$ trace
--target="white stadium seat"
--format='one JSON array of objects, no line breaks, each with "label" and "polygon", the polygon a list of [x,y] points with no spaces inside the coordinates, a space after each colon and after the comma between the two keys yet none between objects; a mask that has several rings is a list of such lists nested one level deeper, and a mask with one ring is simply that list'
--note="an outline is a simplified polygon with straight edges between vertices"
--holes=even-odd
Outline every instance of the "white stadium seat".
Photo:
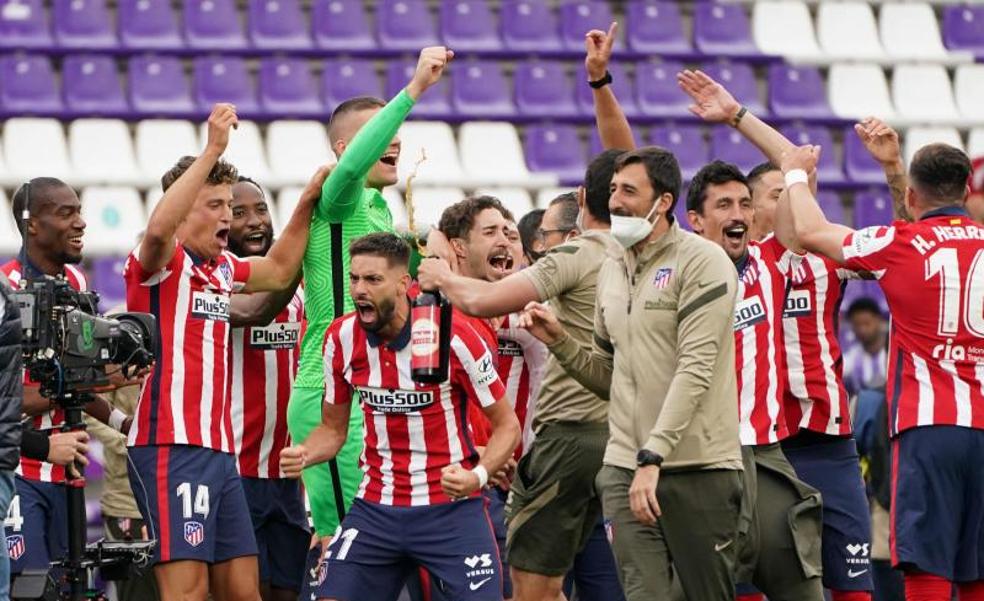
[{"label": "white stadium seat", "polygon": [[470,122],[462,125],[459,131],[459,146],[461,153],[462,164],[467,175],[481,185],[505,185],[526,183],[530,178],[530,173],[527,169],[519,136],[513,124],[504,122]]},{"label": "white stadium seat", "polygon": [[523,216],[533,208],[529,192],[522,188],[509,187],[507,188],[488,188],[477,190],[474,195],[488,195],[499,199],[502,203],[512,214],[517,223]]},{"label": "white stadium seat", "polygon": [[405,186],[406,180],[413,172],[421,156],[421,150],[425,152],[426,160],[421,163],[414,182],[438,185],[462,185],[463,176],[457,144],[451,126],[442,122],[414,122],[404,123],[400,130],[401,149],[398,167],[398,173],[401,186]]},{"label": "white stadium seat", "polygon": [[956,69],[954,80],[956,103],[962,117],[978,123],[984,123],[984,65],[980,64],[973,65],[962,65]]},{"label": "white stadium seat", "polygon": [[18,252],[21,246],[21,239],[6,195],[2,189],[0,189],[0,260],[11,257]]},{"label": "white stadium seat", "polygon": [[[238,170],[240,175],[246,176],[264,185],[272,185],[272,174],[265,153],[265,147],[258,126],[252,121],[239,121],[238,129],[230,131],[229,144],[222,158],[234,165]],[[204,148],[207,140],[207,124],[203,124],[200,129],[200,139],[201,147]]]},{"label": "white stadium seat", "polygon": [[273,181],[263,183],[275,184],[302,185],[307,183],[319,166],[335,162],[324,126],[318,121],[278,121],[270,124],[267,130],[267,154],[273,174]]},{"label": "white stadium seat", "polygon": [[536,207],[543,209],[546,209],[549,205],[549,203],[560,195],[569,192],[576,192],[576,188],[552,187],[546,187],[539,190],[536,197]]},{"label": "white stadium seat", "polygon": [[[289,221],[292,214],[298,203],[303,187],[299,186],[289,186],[281,189],[277,195],[274,209],[274,220],[275,232],[279,233],[280,229]],[[268,202],[272,202],[272,198],[268,196]]]},{"label": "white stadium seat", "polygon": [[3,146],[1,141],[0,143],[0,185],[7,184],[13,184],[15,183],[9,172],[9,168],[7,167],[6,162],[3,157]]},{"label": "white stadium seat", "polygon": [[929,123],[954,122],[959,119],[953,96],[953,90],[945,67],[938,65],[900,65],[895,68],[892,83],[893,97],[898,117],[902,119]]},{"label": "white stadium seat", "polygon": [[879,27],[883,46],[888,55],[895,60],[920,59],[933,59],[942,60],[948,58],[948,54],[943,45],[937,18],[929,4],[923,3],[886,3],[881,6]]},{"label": "white stadium seat", "polygon": [[880,60],[886,57],[880,42],[874,15],[870,5],[865,2],[823,2],[819,4],[817,15],[817,30],[820,47],[828,57],[836,59],[867,60]]},{"label": "white stadium seat", "polygon": [[462,189],[449,187],[413,187],[413,201],[415,213],[415,225],[419,236],[426,233],[431,226],[437,226],[444,211],[447,207],[467,197]]},{"label": "white stadium seat", "polygon": [[163,194],[161,186],[158,183],[147,190],[144,197],[146,214],[149,218],[153,210],[156,206]]},{"label": "white stadium seat", "polygon": [[828,77],[828,92],[831,108],[836,115],[846,118],[858,119],[873,115],[883,119],[893,119],[895,112],[889,94],[889,88],[882,68],[873,64],[836,64],[831,66]]},{"label": "white stadium seat", "polygon": [[967,150],[969,156],[973,159],[980,157],[984,157],[984,126],[971,130],[968,141]]},{"label": "white stadium seat", "polygon": [[67,182],[73,182],[73,172],[69,159],[68,148],[61,123],[54,119],[30,118],[13,118],[6,121],[3,132],[4,153],[7,163],[9,180],[5,184],[18,186],[25,181],[41,174],[61,179]]},{"label": "white stadium seat", "polygon": [[806,59],[819,57],[822,53],[818,44],[811,16],[805,3],[798,1],[770,1],[757,1],[752,8],[752,28],[756,44],[763,53],[783,56],[795,59]]},{"label": "white stadium seat", "polygon": [[81,197],[83,218],[87,223],[84,239],[86,255],[124,255],[133,249],[138,234],[145,228],[147,219],[141,198],[137,190],[131,187],[88,187],[83,190]]},{"label": "white stadium seat", "polygon": [[387,203],[393,218],[393,224],[398,231],[402,231],[407,230],[408,218],[405,206],[404,195],[394,186],[384,188],[382,194]]},{"label": "white stadium seat", "polygon": [[189,121],[152,119],[140,121],[136,127],[136,151],[138,163],[146,184],[159,183],[163,175],[183,156],[197,156],[202,150],[196,137],[194,126]]},{"label": "white stadium seat", "polygon": [[70,155],[75,174],[74,185],[138,185],[143,183],[143,178],[138,169],[130,132],[126,123],[120,120],[110,119],[79,119],[71,123],[68,127]]},{"label": "white stadium seat", "polygon": [[945,143],[958,148],[963,149],[964,147],[959,133],[956,128],[948,127],[912,127],[907,130],[905,134],[904,145],[904,151],[906,166],[910,163],[915,153],[924,146],[931,143]]}]

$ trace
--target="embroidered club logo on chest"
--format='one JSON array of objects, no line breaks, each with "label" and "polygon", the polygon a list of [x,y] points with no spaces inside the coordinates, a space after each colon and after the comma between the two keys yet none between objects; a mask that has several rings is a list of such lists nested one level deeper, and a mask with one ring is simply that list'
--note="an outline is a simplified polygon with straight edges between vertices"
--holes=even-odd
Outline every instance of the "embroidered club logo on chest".
[{"label": "embroidered club logo on chest", "polygon": [[659,268],[655,273],[653,280],[653,288],[660,290],[665,289],[668,285],[673,272],[673,268]]}]

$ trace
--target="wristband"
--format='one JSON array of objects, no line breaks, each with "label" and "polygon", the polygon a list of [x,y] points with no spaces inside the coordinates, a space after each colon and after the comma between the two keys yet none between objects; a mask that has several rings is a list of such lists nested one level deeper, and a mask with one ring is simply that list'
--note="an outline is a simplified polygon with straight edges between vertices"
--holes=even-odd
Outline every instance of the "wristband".
[{"label": "wristband", "polygon": [[606,70],[605,75],[601,79],[588,82],[590,87],[594,89],[599,89],[610,84],[614,81],[610,72]]},{"label": "wristband", "polygon": [[732,127],[737,128],[741,121],[744,116],[748,111],[747,107],[742,106],[732,121],[731,124]]},{"label": "wristband", "polygon": [[480,484],[480,488],[484,488],[487,485],[489,477],[488,473],[485,467],[480,464],[471,470],[479,479]]},{"label": "wristband", "polygon": [[808,184],[809,180],[808,175],[804,169],[793,169],[785,174],[784,176],[786,187],[789,188],[798,183]]},{"label": "wristband", "polygon": [[120,409],[114,408],[111,413],[108,419],[108,425],[115,430],[122,433],[123,425],[128,416],[122,411]]}]

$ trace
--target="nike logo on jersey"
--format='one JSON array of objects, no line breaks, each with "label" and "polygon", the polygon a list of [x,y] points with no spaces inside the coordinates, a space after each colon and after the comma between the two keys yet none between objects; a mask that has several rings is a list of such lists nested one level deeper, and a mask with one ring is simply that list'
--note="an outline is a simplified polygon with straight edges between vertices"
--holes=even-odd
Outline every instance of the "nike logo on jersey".
[{"label": "nike logo on jersey", "polygon": [[720,552],[727,548],[732,544],[733,540],[728,540],[727,542],[723,543],[716,543],[714,546],[716,552]]},{"label": "nike logo on jersey", "polygon": [[848,577],[848,578],[852,579],[860,576],[869,571],[866,569],[855,572],[855,571],[849,569],[847,573]]},{"label": "nike logo on jersey", "polygon": [[491,579],[491,577],[488,577],[480,581],[469,583],[469,588],[472,592],[477,590]]}]

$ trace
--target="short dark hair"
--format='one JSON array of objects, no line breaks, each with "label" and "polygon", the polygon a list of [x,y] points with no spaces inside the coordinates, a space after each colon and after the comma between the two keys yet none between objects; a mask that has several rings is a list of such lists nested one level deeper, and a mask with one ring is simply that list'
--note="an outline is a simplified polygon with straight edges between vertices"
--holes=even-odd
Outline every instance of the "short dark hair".
[{"label": "short dark hair", "polygon": [[25,182],[15,193],[12,198],[12,211],[15,223],[22,237],[25,235],[26,224],[22,215],[26,207],[32,215],[43,203],[48,201],[50,190],[69,187],[66,183],[55,177],[38,177]]},{"label": "short dark hair", "polygon": [[517,225],[524,253],[532,257],[532,242],[536,239],[545,211],[544,209],[535,209],[526,213],[519,221]]},{"label": "short dark hair", "polygon": [[754,187],[765,174],[775,171],[781,171],[781,169],[771,162],[767,161],[755,166],[747,175],[747,183],[749,188]]},{"label": "short dark hair", "polygon": [[848,319],[859,313],[867,312],[878,316],[884,318],[884,315],[877,301],[869,297],[861,297],[852,302],[847,311],[847,315]]},{"label": "short dark hair", "polygon": [[933,143],[923,147],[916,152],[910,164],[909,177],[912,185],[931,205],[948,205],[962,203],[965,195],[968,180],[972,171],[970,159],[962,150],[943,143]]},{"label": "short dark hair", "polygon": [[265,193],[263,187],[257,182],[251,178],[243,175],[239,175],[236,183],[247,183],[251,184],[259,190],[260,195],[261,199],[265,199]]},{"label": "short dark hair", "polygon": [[438,228],[448,239],[457,238],[463,239],[468,237],[469,233],[474,225],[475,218],[481,212],[487,209],[494,209],[499,211],[507,221],[514,222],[513,214],[502,205],[501,201],[493,196],[482,195],[469,197],[446,208],[441,217]]},{"label": "short dark hair", "polygon": [[[239,181],[239,175],[236,167],[220,158],[215,164],[207,176],[205,184],[212,186],[226,184],[232,185]],[[161,183],[163,191],[167,191],[188,169],[193,164],[197,157],[189,156],[182,156],[173,167],[162,176]]]},{"label": "short dark hair", "polygon": [[610,223],[609,200],[611,193],[611,182],[613,174],[616,170],[615,165],[617,160],[625,151],[621,149],[610,149],[602,152],[592,159],[586,170],[584,182],[586,208],[593,217],[606,224]]},{"label": "short dark hair", "polygon": [[748,187],[748,180],[737,166],[719,160],[715,160],[699,170],[692,180],[688,190],[686,206],[688,211],[694,211],[702,215],[707,194],[707,190],[710,186],[723,184],[736,181]]},{"label": "short dark hair", "polygon": [[557,229],[572,230],[577,229],[577,219],[579,211],[577,196],[576,192],[568,192],[558,196],[551,201],[548,206],[552,207],[556,205],[560,205],[560,222]]},{"label": "short dark hair", "polygon": [[647,146],[623,153],[616,159],[614,171],[619,172],[626,167],[633,164],[641,164],[645,167],[650,184],[654,191],[654,199],[666,193],[671,194],[672,200],[667,215],[671,222],[673,218],[673,210],[679,197],[682,180],[680,169],[676,158],[672,152],[657,146]]},{"label": "short dark hair", "polygon": [[354,112],[384,107],[387,104],[382,99],[372,96],[358,96],[346,100],[341,103],[333,110],[328,123],[328,129],[332,144],[336,141],[333,133],[333,128],[337,121],[346,115]]},{"label": "short dark hair", "polygon": [[387,232],[377,232],[356,239],[351,242],[349,248],[349,256],[370,255],[385,258],[390,266],[397,266],[408,267],[411,251],[409,244],[404,240],[395,234]]}]

